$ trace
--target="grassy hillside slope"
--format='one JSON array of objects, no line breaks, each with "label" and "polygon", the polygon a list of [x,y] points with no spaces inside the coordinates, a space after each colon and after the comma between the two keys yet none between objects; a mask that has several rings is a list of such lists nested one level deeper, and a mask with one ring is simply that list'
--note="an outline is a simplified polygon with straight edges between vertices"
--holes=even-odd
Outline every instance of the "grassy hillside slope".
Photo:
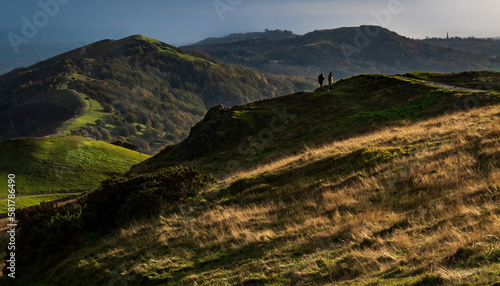
[{"label": "grassy hillside slope", "polygon": [[[177,145],[178,150],[192,150],[192,164],[218,172],[220,180],[202,191],[190,185],[212,181],[189,169],[158,169],[158,167],[190,162],[181,156],[177,162],[171,150],[161,153],[148,164],[155,172],[130,175],[104,184],[86,200],[87,206],[76,211],[59,214],[44,228],[36,228],[32,236],[60,231],[61,237],[43,237],[56,245],[28,261],[17,281],[48,285],[100,285],[117,283],[135,285],[498,285],[500,274],[500,94],[496,91],[479,91],[445,86],[406,77],[378,76],[361,76],[339,83],[332,92],[321,90],[308,94],[298,94],[239,107],[211,111],[200,125],[194,128],[186,143]],[[256,156],[253,160],[247,161],[248,154],[237,157],[241,137],[258,136],[263,127],[271,129],[272,110],[284,106],[296,115]],[[116,214],[125,219],[139,212],[148,212],[153,215],[119,224]],[[196,136],[205,139],[206,149],[188,149]],[[481,102],[475,106],[465,105],[472,97]],[[62,247],[57,240],[63,239],[72,247]],[[162,205],[159,213],[154,213],[153,207]],[[292,120],[303,120],[300,124],[292,124]],[[169,157],[175,161],[159,163]],[[350,129],[341,129],[351,121]],[[190,175],[194,179],[183,182]],[[336,101],[340,106],[333,110]]]},{"label": "grassy hillside slope", "polygon": [[250,173],[239,173],[232,179],[221,182],[186,205],[168,209],[155,219],[138,221],[100,239],[69,256],[36,280],[38,285],[57,285],[71,279],[73,285],[88,285],[120,281],[143,285],[317,285],[491,285],[500,280],[500,207],[500,145],[499,106],[495,105],[435,118],[398,127],[393,127],[325,145],[288,158],[280,164],[266,165]]},{"label": "grassy hillside slope", "polygon": [[500,73],[496,72],[486,71],[479,72],[465,72],[449,74],[437,73],[409,73],[407,76],[412,78],[441,83],[446,84],[453,86],[472,89],[489,90],[500,91]]},{"label": "grassy hillside slope", "polygon": [[[92,189],[100,185],[101,181],[111,177],[121,175],[132,166],[150,157],[147,155],[100,141],[94,141],[88,138],[73,136],[41,138],[21,138],[0,142],[2,153],[0,160],[0,178],[7,178],[7,174],[15,174],[17,179],[16,185],[19,196],[61,193],[73,193]],[[1,193],[0,198],[6,197],[7,193]]]},{"label": "grassy hillside slope", "polygon": [[[497,91],[488,89],[480,90],[484,85],[476,85],[477,90],[458,89],[412,78],[408,76],[363,75],[340,81],[334,85],[330,92],[327,87],[314,92],[302,93],[253,103],[228,109],[215,108],[209,111],[205,118],[192,129],[189,137],[181,143],[167,148],[154,157],[132,168],[132,172],[142,172],[176,164],[192,164],[213,173],[223,173],[228,169],[237,169],[268,162],[283,156],[292,155],[303,150],[306,146],[311,147],[381,129],[387,126],[398,126],[445,113],[457,112],[500,101]],[[468,79],[462,77],[462,84],[471,86],[465,82],[481,79],[483,84],[496,85],[500,82],[500,73],[478,73],[468,73]],[[451,74],[448,81],[457,75]]]}]

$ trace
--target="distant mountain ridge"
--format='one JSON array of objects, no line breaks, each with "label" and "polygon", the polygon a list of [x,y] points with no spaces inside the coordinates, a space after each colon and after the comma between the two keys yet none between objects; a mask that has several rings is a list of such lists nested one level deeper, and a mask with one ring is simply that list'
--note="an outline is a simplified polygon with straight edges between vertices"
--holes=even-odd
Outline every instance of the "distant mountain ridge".
[{"label": "distant mountain ridge", "polygon": [[221,104],[231,106],[292,93],[296,90],[310,89],[315,84],[296,78],[289,78],[266,74],[243,67],[219,65],[202,53],[189,54],[173,46],[140,35],[136,35],[119,40],[103,40],[60,55],[26,68],[16,69],[0,77],[0,140],[24,136],[42,136],[59,133],[86,136],[108,141],[116,140],[128,141],[144,151],[155,150],[166,144],[178,142],[187,136],[190,127],[200,120],[210,107]]},{"label": "distant mountain ridge", "polygon": [[434,38],[427,39],[421,40],[425,43],[442,47],[449,48],[477,54],[484,54],[496,58],[500,58],[500,38],[494,38],[484,39],[471,37],[469,38],[464,38],[454,37],[446,39]]},{"label": "distant mountain ridge", "polygon": [[199,44],[183,47],[188,50],[200,50],[209,54],[219,60],[254,67],[268,72],[310,76],[323,72],[335,71],[336,78],[344,78],[354,75],[365,73],[373,73],[394,74],[418,71],[445,72],[455,72],[473,70],[500,69],[500,63],[486,55],[477,54],[446,47],[439,47],[422,41],[410,39],[384,28],[375,26],[359,26],[315,31],[292,38],[272,41],[268,39],[243,40],[236,42],[229,42],[218,44]]},{"label": "distant mountain ridge", "polygon": [[294,38],[299,36],[290,31],[284,30],[267,30],[266,28],[265,32],[255,32],[239,33],[235,33],[222,37],[211,37],[203,40],[192,45],[220,44],[229,43],[249,40],[256,39],[266,39],[274,41]]}]

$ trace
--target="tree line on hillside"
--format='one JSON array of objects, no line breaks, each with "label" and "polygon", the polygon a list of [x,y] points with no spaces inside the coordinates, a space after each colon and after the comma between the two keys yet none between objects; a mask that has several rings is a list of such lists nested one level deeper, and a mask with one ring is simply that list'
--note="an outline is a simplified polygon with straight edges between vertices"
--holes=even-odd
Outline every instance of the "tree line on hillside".
[{"label": "tree line on hillside", "polygon": [[[292,93],[296,90],[310,88],[313,84],[304,79],[297,77],[291,78],[260,73],[243,67],[216,64],[207,56],[201,58],[173,50],[163,51],[151,48],[151,44],[143,41],[138,41],[127,46],[120,55],[100,58],[69,58],[43,64],[26,69],[21,69],[1,78],[3,95],[0,99],[0,121],[5,127],[0,129],[0,138],[5,139],[42,133],[48,125],[55,125],[61,118],[55,118],[46,124],[39,118],[30,123],[30,114],[19,114],[26,102],[45,102],[45,108],[55,114],[75,114],[78,104],[69,104],[66,98],[64,103],[55,101],[53,96],[65,88],[83,94],[100,103],[107,115],[101,119],[77,130],[71,132],[75,135],[90,136],[100,140],[128,142],[137,146],[144,151],[175,143],[187,137],[190,128],[203,117],[208,108],[220,104],[231,106]],[[42,111],[38,108],[34,113]]]}]

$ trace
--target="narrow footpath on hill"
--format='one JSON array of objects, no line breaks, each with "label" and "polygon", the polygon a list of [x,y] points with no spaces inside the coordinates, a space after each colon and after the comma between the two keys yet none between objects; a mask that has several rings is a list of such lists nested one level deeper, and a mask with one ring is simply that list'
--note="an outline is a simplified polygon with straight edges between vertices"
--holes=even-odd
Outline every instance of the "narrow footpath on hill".
[{"label": "narrow footpath on hill", "polygon": [[402,75],[402,76],[399,77],[406,79],[416,81],[434,86],[438,87],[442,87],[453,91],[464,91],[479,92],[483,93],[487,91],[479,89],[474,89],[446,84],[438,82],[425,80],[421,79],[418,79]]},{"label": "narrow footpath on hill", "polygon": [[[86,104],[84,100],[80,98],[80,96],[74,91],[69,89],[74,97],[80,104],[77,109],[76,109],[73,117],[62,124],[58,129],[56,133],[56,135],[63,135],[67,128],[72,125],[75,121],[86,113]],[[92,104],[90,99],[87,101],[89,101],[90,107],[89,112],[92,111]]]},{"label": "narrow footpath on hill", "polygon": [[[16,196],[16,198],[20,198],[35,197],[39,197],[51,195],[73,195],[82,194],[80,193],[51,193],[47,194],[40,194],[26,195]],[[0,197],[0,200],[4,200],[8,199],[8,197]]]}]

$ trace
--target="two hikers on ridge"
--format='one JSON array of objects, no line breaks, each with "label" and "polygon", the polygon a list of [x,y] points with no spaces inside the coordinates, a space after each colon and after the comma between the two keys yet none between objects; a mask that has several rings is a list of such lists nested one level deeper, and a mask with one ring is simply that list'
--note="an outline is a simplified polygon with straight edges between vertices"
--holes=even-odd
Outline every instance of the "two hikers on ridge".
[{"label": "two hikers on ridge", "polygon": [[[333,74],[331,71],[329,75],[328,74],[328,78],[329,90],[333,89],[332,88],[333,82]],[[323,87],[323,82],[325,78],[324,74],[322,72],[318,77],[318,81],[321,89],[322,85]]]}]

